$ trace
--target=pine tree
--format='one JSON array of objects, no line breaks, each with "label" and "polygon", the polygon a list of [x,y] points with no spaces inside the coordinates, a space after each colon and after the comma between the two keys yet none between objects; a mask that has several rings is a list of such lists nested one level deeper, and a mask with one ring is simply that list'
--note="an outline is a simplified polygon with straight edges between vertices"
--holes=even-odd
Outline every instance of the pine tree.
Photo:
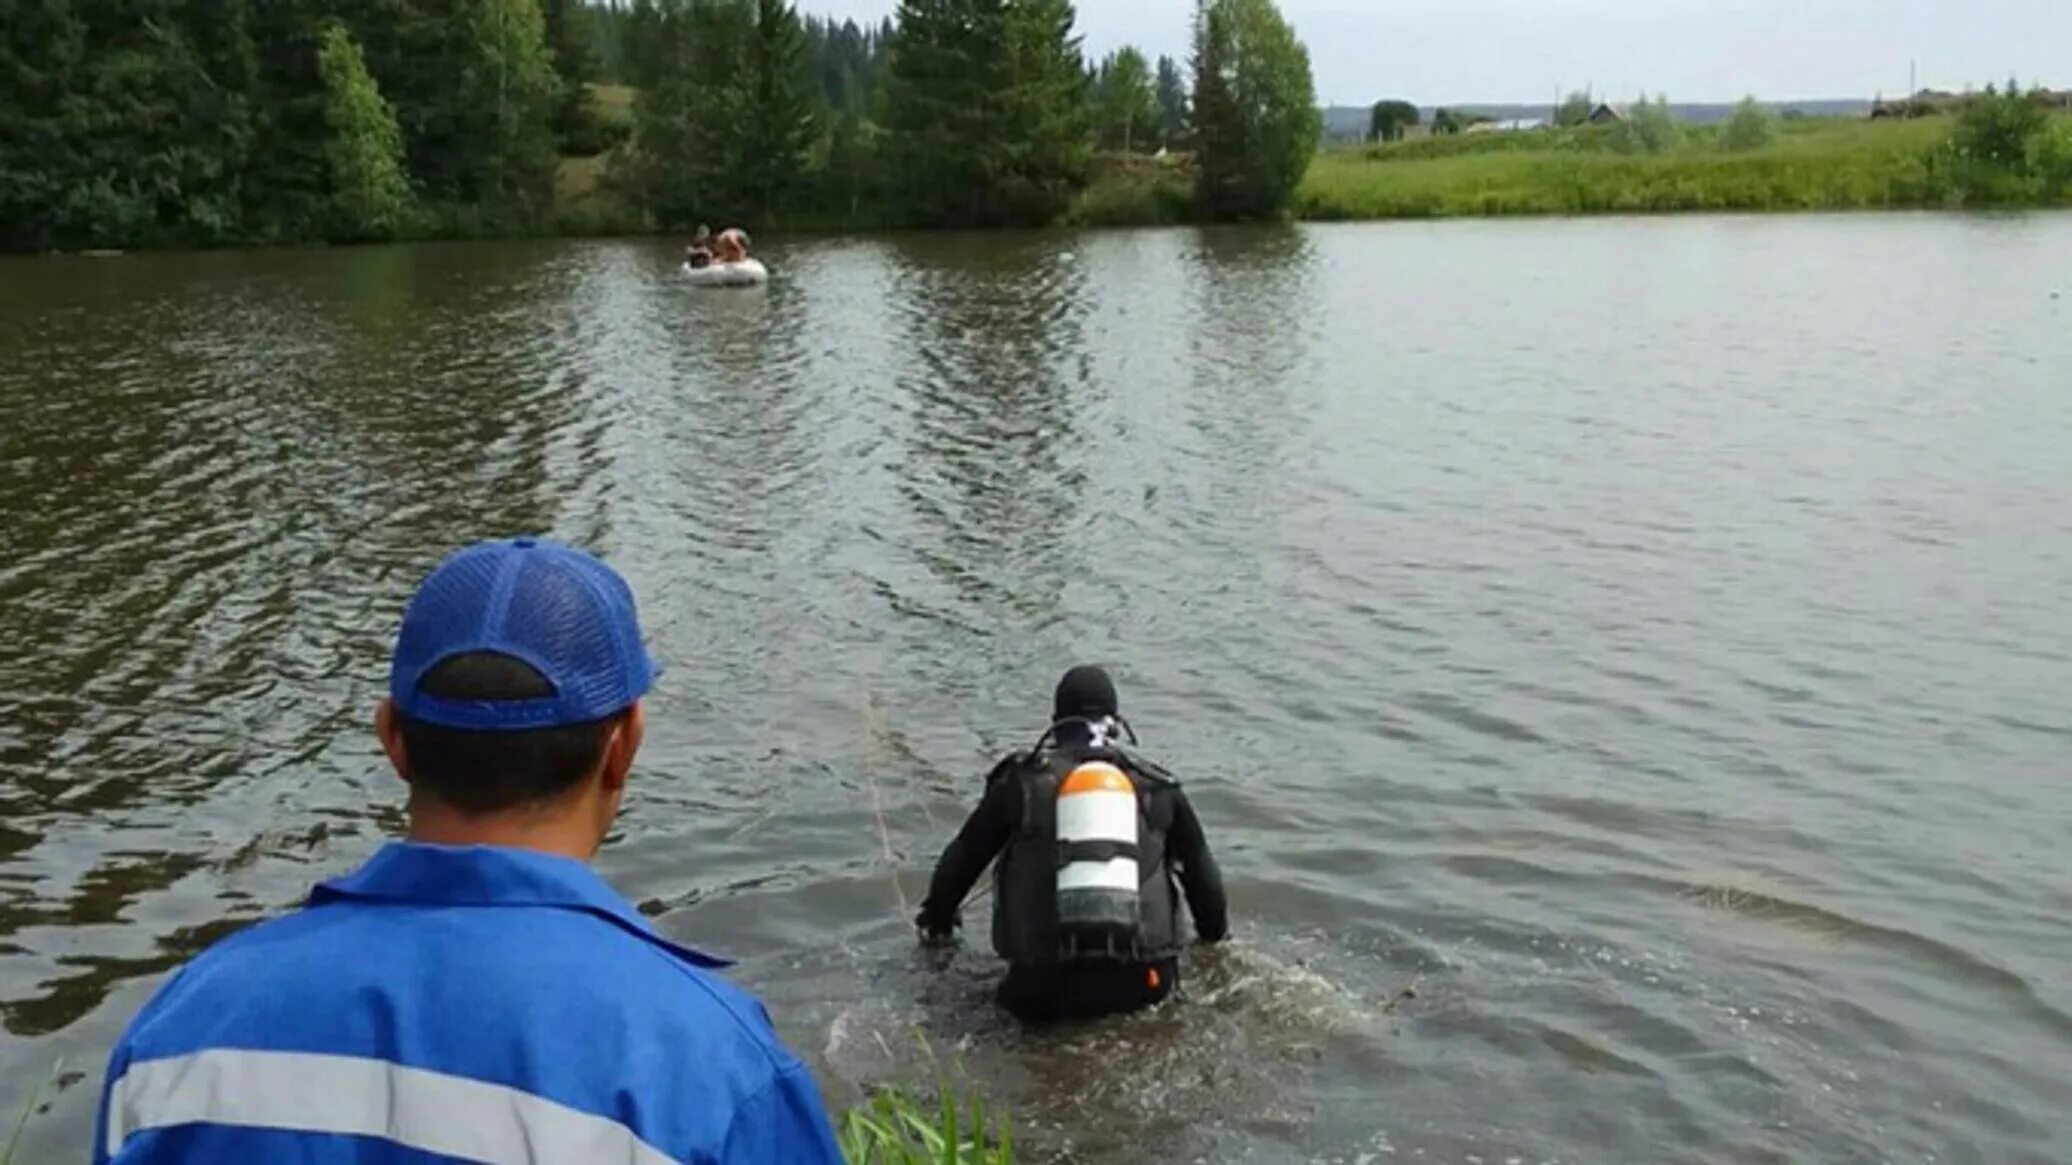
[{"label": "pine tree", "polygon": [[1091,126],[1086,79],[1071,4],[1064,0],[902,0],[886,89],[887,170],[897,211],[912,222],[935,225],[1041,224],[1058,216],[1084,184],[1091,166]]},{"label": "pine tree", "polygon": [[753,87],[748,109],[743,150],[744,202],[753,222],[788,210],[798,193],[817,130],[806,70],[805,39],[796,13],[785,0],[756,0],[749,80]]},{"label": "pine tree", "polygon": [[255,140],[244,184],[248,236],[263,241],[291,241],[319,237],[330,229],[331,197],[325,146],[328,135],[323,81],[318,69],[318,17],[316,0],[266,0],[253,8],[251,28],[258,65]]}]

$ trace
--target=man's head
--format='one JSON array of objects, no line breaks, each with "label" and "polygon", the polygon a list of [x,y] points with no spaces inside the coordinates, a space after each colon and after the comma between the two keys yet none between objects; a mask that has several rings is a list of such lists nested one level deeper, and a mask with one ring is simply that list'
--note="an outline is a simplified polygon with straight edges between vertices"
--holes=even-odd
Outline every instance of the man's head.
[{"label": "man's head", "polygon": [[656,671],[642,643],[633,596],[617,573],[583,552],[548,543],[522,539],[476,545],[449,558],[424,583],[406,611],[391,668],[390,693],[377,714],[377,732],[395,769],[411,787],[412,837],[453,844],[510,844],[589,857],[611,825],[645,728],[641,702]]},{"label": "man's head", "polygon": [[1117,694],[1113,683],[1106,671],[1099,666],[1083,665],[1070,669],[1061,679],[1054,693],[1053,721],[1062,721],[1078,719],[1095,720],[1118,715],[1120,710]]}]

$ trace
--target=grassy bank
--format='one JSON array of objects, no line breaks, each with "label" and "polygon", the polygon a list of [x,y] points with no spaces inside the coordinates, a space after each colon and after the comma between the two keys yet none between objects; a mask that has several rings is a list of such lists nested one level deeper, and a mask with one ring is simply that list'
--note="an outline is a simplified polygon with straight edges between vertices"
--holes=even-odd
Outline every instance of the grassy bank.
[{"label": "grassy bank", "polygon": [[2072,207],[2072,176],[2057,158],[2072,158],[2072,118],[2059,117],[2050,129],[2057,141],[2048,172],[2010,198],[1979,199],[1953,147],[1950,119],[1908,121],[1814,120],[1783,123],[1773,140],[1756,148],[1730,151],[1717,127],[1688,128],[1673,147],[1658,153],[1623,152],[1621,137],[1605,128],[1459,136],[1331,152],[1319,156],[1296,197],[1295,216],[1320,221],[1491,215],[1541,215],[1694,211],[1791,211],[1961,207],[1989,202]]}]

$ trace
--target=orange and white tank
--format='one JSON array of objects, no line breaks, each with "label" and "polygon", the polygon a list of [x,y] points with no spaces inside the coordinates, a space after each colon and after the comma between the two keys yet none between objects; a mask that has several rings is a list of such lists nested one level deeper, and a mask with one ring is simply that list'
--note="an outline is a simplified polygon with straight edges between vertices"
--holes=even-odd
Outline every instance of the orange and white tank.
[{"label": "orange and white tank", "polygon": [[1130,777],[1114,764],[1095,761],[1078,765],[1059,786],[1056,808],[1057,836],[1064,859],[1057,876],[1057,904],[1060,925],[1103,927],[1133,933],[1139,916],[1138,803],[1135,786]]}]

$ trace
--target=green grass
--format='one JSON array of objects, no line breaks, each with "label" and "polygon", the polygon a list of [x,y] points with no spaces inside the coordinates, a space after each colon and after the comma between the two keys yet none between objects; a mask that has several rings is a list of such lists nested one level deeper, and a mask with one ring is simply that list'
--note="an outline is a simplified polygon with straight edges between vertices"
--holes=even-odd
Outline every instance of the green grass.
[{"label": "green grass", "polygon": [[1110,154],[1103,156],[1088,187],[1077,196],[1066,216],[1067,225],[1095,227],[1125,227],[1170,225],[1190,221],[1193,216],[1193,174],[1187,159],[1174,154],[1161,159],[1138,155]]},{"label": "green grass", "polygon": [[[1297,195],[1294,210],[1299,218],[1322,220],[1696,211],[1847,210],[1961,205],[1944,162],[1951,122],[1947,119],[1895,122],[1831,119],[1785,122],[1776,142],[1739,154],[1721,148],[1716,127],[1690,127],[1678,148],[1655,156],[1617,153],[1617,138],[1604,129],[1436,138],[1379,147],[1328,152],[1318,158]],[[2062,185],[2037,199],[2041,205],[2072,205],[2072,186]],[[2070,118],[2057,131],[2072,132]]]},{"label": "green grass", "polygon": [[1003,1122],[996,1128],[988,1123],[982,1101],[974,1095],[961,1108],[955,1093],[945,1086],[939,1108],[930,1108],[904,1092],[888,1089],[846,1113],[837,1131],[840,1148],[849,1165],[1012,1165],[1014,1158],[1010,1128]]}]

